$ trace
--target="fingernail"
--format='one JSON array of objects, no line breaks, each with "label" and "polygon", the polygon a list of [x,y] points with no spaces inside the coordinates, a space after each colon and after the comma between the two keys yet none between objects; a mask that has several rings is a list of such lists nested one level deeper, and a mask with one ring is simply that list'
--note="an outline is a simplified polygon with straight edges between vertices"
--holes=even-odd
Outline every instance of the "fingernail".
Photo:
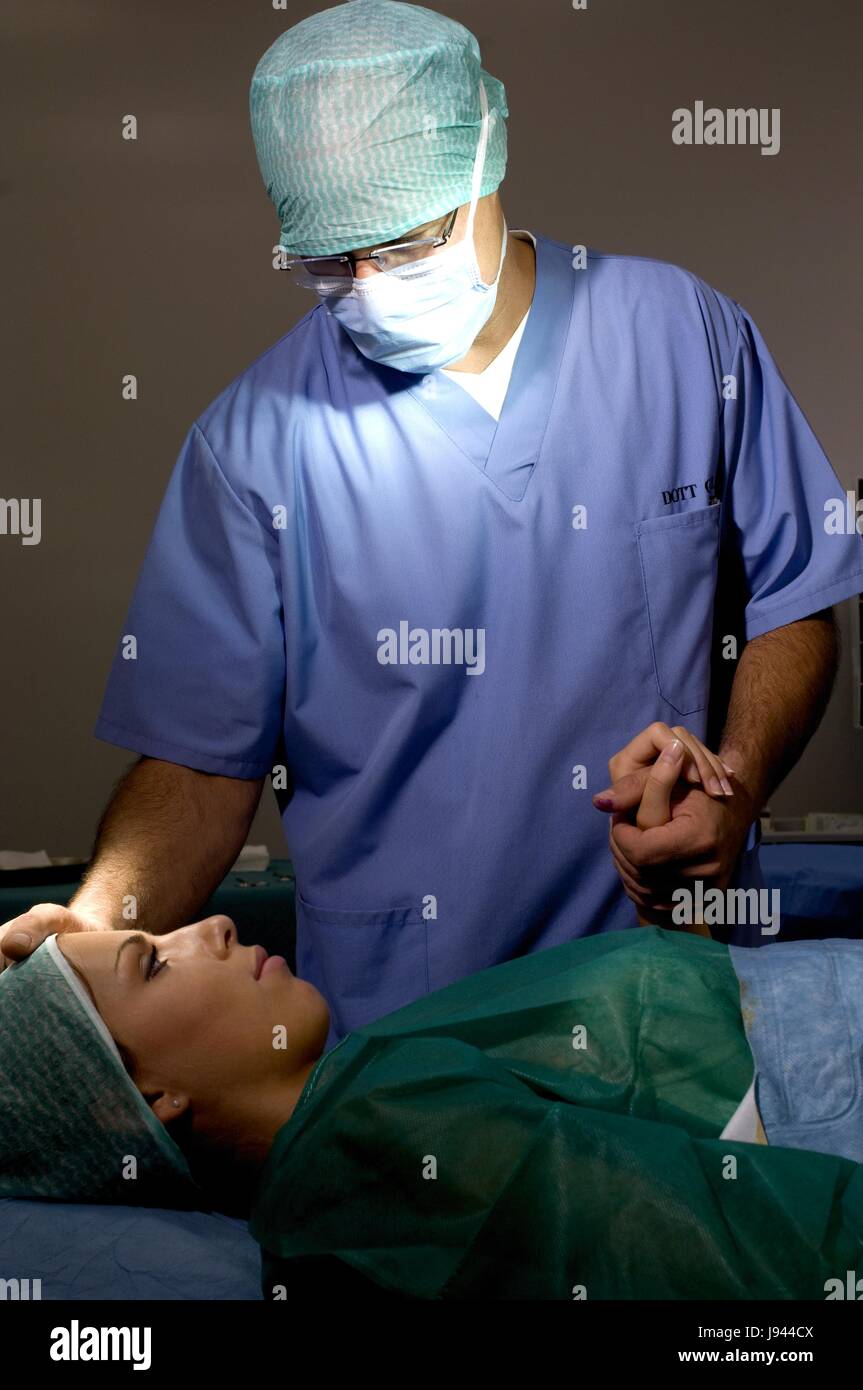
[{"label": "fingernail", "polygon": [[713,795],[724,795],[724,789],[719,779],[715,777],[708,779],[707,788]]},{"label": "fingernail", "polygon": [[726,795],[732,795],[734,794],[732,785],[727,778],[722,778],[721,781],[722,787]]},{"label": "fingernail", "polygon": [[733,775],[735,773],[735,769],[724,762],[724,760],[720,759],[722,765],[728,773]]},{"label": "fingernail", "polygon": [[608,812],[614,808],[614,801],[612,797],[601,794],[596,794],[593,798],[593,803],[597,808]]},{"label": "fingernail", "polygon": [[15,932],[10,935],[9,940],[10,944],[13,943],[22,947],[28,947],[32,945],[32,938],[28,933],[20,932]]},{"label": "fingernail", "polygon": [[678,760],[682,753],[683,746],[680,740],[676,739],[663,750],[659,759],[668,762],[674,762]]}]

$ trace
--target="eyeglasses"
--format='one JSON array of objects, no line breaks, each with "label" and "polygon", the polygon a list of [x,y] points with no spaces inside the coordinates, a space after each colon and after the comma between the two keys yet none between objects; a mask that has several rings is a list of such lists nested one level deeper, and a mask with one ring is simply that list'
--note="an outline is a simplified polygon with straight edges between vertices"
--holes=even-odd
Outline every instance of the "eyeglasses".
[{"label": "eyeglasses", "polygon": [[457,207],[449,216],[446,228],[438,236],[425,236],[375,249],[364,255],[345,254],[323,257],[302,257],[282,261],[278,269],[290,271],[296,284],[320,292],[336,292],[349,290],[356,271],[356,262],[369,259],[384,273],[424,258],[431,249],[444,245],[451,237],[458,211]]}]

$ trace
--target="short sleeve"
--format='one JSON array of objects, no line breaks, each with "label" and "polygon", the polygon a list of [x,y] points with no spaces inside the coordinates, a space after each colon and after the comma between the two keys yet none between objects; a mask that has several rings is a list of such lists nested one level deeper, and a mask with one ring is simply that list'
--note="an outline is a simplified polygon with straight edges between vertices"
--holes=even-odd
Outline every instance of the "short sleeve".
[{"label": "short sleeve", "polygon": [[723,381],[723,440],[726,465],[726,534],[737,551],[745,592],[745,631],[747,640],[798,620],[863,591],[863,538],[849,521],[836,525],[837,515],[851,513],[844,490],[803,413],[781,375],[755,323],[742,309],[733,360]]},{"label": "short sleeve", "polygon": [[284,638],[277,539],[231,488],[197,423],[187,435],[166,491],[122,632],[94,733],[98,738],[158,758],[216,774],[251,779],[265,775],[271,767],[281,737],[285,674]]}]

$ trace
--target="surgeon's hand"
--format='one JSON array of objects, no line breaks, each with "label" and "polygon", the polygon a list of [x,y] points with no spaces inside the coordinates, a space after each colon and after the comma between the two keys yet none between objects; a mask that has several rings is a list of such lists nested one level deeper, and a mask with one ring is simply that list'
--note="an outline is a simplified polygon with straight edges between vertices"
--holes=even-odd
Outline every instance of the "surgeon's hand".
[{"label": "surgeon's hand", "polygon": [[[673,890],[702,878],[707,886],[724,888],[729,882],[755,812],[745,790],[732,771],[694,735],[682,728],[656,723],[648,727],[608,762],[614,785],[593,797],[596,808],[612,812],[609,843],[624,889],[645,921],[672,926]],[[670,818],[666,824],[638,825],[637,813],[651,775],[657,752],[669,747],[678,739],[685,749],[680,775],[669,797]]]},{"label": "surgeon's hand", "polygon": [[30,955],[49,935],[72,931],[111,930],[110,924],[96,921],[58,904],[42,903],[33,906],[29,911],[12,919],[0,927],[0,972],[9,965]]}]

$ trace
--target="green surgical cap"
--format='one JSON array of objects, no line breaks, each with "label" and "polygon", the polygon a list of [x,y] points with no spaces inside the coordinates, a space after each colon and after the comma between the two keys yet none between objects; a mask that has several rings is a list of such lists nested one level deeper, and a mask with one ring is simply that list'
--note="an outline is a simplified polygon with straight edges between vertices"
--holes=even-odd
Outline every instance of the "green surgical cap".
[{"label": "green surgical cap", "polygon": [[505,88],[481,68],[478,41],[464,26],[427,8],[388,0],[354,0],[308,17],[284,33],[264,54],[253,73],[250,92],[251,123],[260,171],[281,223],[280,245],[292,255],[328,255],[391,240],[468,202],[481,125],[480,80],[484,84],[489,108],[489,137],[479,197],[495,192],[504,177],[507,153]]},{"label": "green surgical cap", "polygon": [[28,958],[0,974],[0,1197],[34,1198],[95,1203],[113,1203],[186,1208],[204,1205],[182,1154],[128,1075],[113,1038],[52,935]]}]

